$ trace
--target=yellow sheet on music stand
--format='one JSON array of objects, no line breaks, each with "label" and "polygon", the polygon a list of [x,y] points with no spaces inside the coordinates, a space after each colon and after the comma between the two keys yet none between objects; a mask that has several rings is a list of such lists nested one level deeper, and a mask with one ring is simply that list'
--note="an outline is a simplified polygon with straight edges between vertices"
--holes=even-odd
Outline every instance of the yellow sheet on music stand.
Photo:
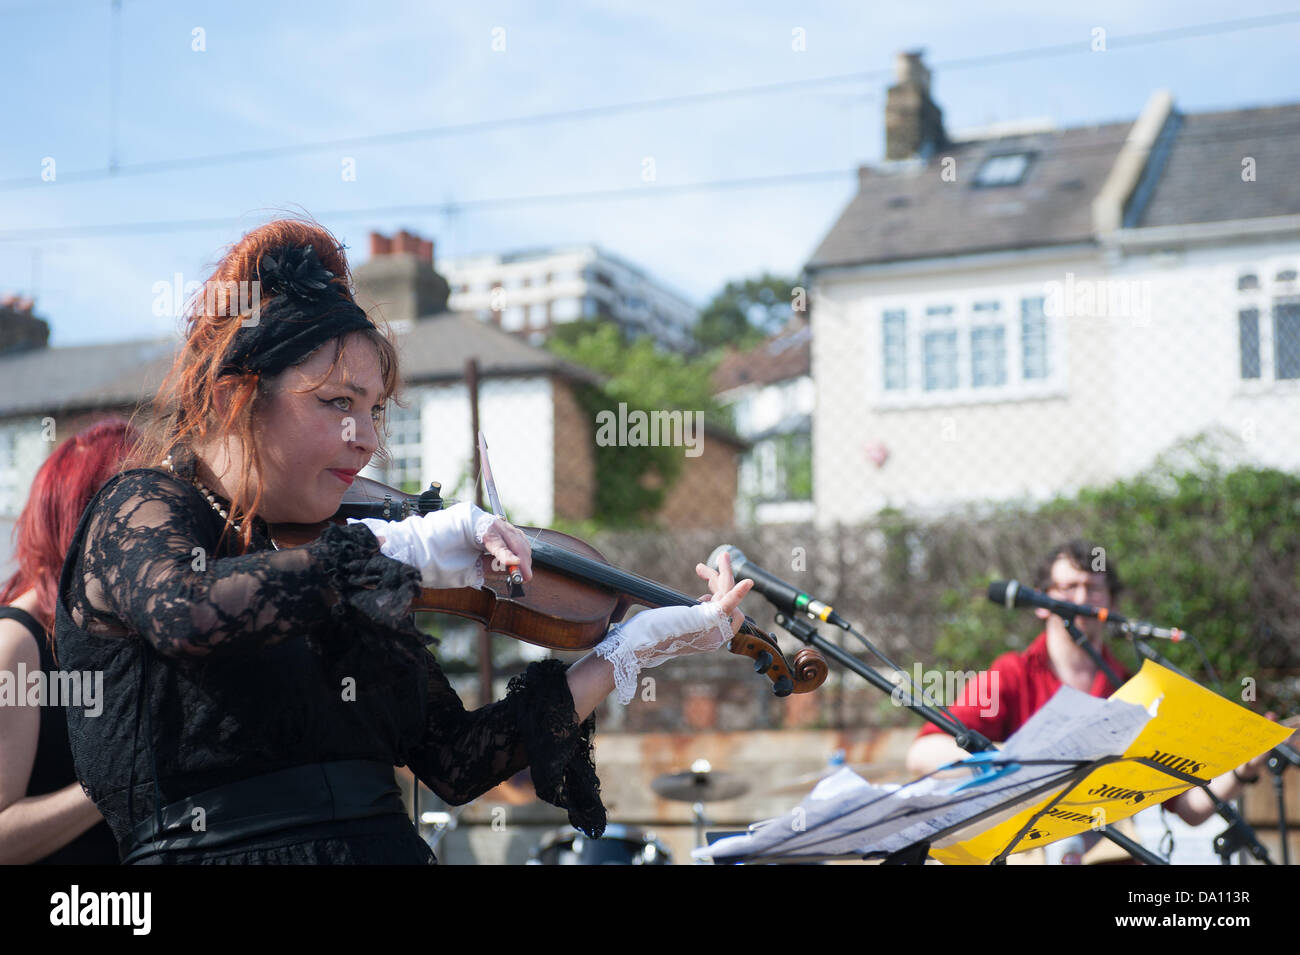
[{"label": "yellow sheet on music stand", "polygon": [[[1144,757],[1208,781],[1286,740],[1294,731],[1257,715],[1147,659],[1139,672],[1111,697],[1148,708],[1159,699],[1156,714],[1123,755],[1127,757]],[[1138,762],[1115,762],[1094,770],[1060,799],[1049,812],[1038,819],[1014,851],[1026,851],[1129,816],[1164,801],[1189,788],[1189,784]],[[1052,800],[1050,796],[980,834],[942,848],[932,847],[930,856],[946,864],[986,864],[999,854],[1029,820]]]}]

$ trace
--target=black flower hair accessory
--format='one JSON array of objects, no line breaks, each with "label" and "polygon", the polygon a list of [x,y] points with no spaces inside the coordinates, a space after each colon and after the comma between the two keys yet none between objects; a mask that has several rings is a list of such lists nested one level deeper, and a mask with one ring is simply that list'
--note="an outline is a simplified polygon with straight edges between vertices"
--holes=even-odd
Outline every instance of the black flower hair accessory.
[{"label": "black flower hair accessory", "polygon": [[324,267],[311,245],[280,248],[268,251],[259,259],[258,270],[263,295],[283,294],[306,299],[320,297],[332,288],[330,280],[334,278],[334,273]]},{"label": "black flower hair accessory", "polygon": [[304,360],[323,343],[354,331],[375,330],[375,325],[341,285],[331,282],[336,275],[322,265],[312,245],[279,247],[263,253],[258,263],[259,295],[269,297],[271,301],[243,320],[221,362],[220,375],[255,374],[273,376]]}]

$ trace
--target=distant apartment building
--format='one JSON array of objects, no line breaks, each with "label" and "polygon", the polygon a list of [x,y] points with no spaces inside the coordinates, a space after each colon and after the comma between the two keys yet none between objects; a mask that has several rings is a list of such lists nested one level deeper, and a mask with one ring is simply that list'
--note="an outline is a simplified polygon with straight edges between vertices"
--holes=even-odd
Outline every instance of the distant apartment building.
[{"label": "distant apartment building", "polygon": [[473,314],[483,321],[538,344],[557,326],[585,319],[609,318],[632,339],[649,338],[663,349],[684,354],[692,350],[697,310],[684,298],[634,266],[591,244],[445,259],[439,265],[450,285],[449,310]]}]

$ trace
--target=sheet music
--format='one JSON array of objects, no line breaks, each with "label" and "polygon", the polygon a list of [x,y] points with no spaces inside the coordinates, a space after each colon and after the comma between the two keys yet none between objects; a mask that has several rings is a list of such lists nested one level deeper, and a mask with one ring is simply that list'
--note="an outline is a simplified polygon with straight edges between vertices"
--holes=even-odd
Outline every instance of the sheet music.
[{"label": "sheet music", "polygon": [[[756,825],[748,835],[729,838],[696,852],[696,856],[724,862],[765,855],[831,855],[896,851],[958,824],[1068,772],[1079,763],[1123,753],[1153,717],[1142,705],[1099,699],[1064,686],[1008,742],[987,770],[954,779],[938,779],[928,776],[902,786],[875,786],[845,768],[822,782],[792,812]],[[1011,765],[1018,760],[1054,760],[1050,765]]]}]

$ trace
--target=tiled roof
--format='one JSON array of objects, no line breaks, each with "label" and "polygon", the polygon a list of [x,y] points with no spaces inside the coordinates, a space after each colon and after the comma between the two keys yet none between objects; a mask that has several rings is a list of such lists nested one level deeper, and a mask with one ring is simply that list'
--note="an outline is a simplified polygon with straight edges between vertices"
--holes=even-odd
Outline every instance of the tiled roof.
[{"label": "tiled roof", "polygon": [[130,406],[157,390],[172,362],[177,342],[171,338],[92,345],[31,349],[0,356],[0,416],[7,417],[106,407]]},{"label": "tiled roof", "polygon": [[723,392],[748,384],[765,385],[811,374],[811,332],[807,321],[797,316],[778,332],[759,345],[746,351],[733,351],[725,357],[714,372],[713,383],[715,392]]},{"label": "tiled roof", "polygon": [[[1129,122],[1009,136],[956,143],[926,161],[914,160],[860,169],[858,192],[807,263],[810,269],[1075,243],[1092,239],[1091,203],[1106,178],[1130,128]],[[984,162],[993,156],[1027,152],[1031,157],[1019,184],[981,187],[974,181]],[[944,180],[944,160],[952,158],[955,180]]]},{"label": "tiled roof", "polygon": [[[0,356],[0,417],[48,414],[73,410],[132,406],[156,392],[172,363],[179,342],[172,338],[79,346],[30,349]],[[420,320],[395,336],[402,362],[403,379],[412,384],[462,379],[467,358],[477,356],[481,375],[553,374],[594,383],[601,379],[593,372],[560,359],[468,315],[445,313]]]},{"label": "tiled roof", "polygon": [[[1267,217],[1300,213],[1300,179],[1291,172],[1300,139],[1300,103],[1283,106],[1186,115],[1181,117],[1171,151],[1145,209],[1139,214],[1137,226],[1164,226]],[[1254,160],[1254,181],[1243,180],[1243,162],[1247,157]]]},{"label": "tiled roof", "polygon": [[[859,190],[814,253],[807,267],[817,269],[1090,242],[1096,239],[1091,207],[1132,126],[1128,122],[1047,132],[1026,133],[959,142],[925,160],[912,160],[859,169]],[[1300,214],[1300,179],[1287,173],[1300,142],[1300,103],[1280,106],[1174,116],[1168,152],[1153,151],[1150,160],[1156,178],[1148,194],[1138,190],[1142,207],[1129,210],[1128,227],[1166,226]],[[979,186],[974,178],[989,157],[1025,152],[1032,156],[1022,179],[1014,185]],[[944,181],[944,160],[955,159],[955,181]],[[1243,159],[1254,159],[1254,181],[1243,180]]]}]

